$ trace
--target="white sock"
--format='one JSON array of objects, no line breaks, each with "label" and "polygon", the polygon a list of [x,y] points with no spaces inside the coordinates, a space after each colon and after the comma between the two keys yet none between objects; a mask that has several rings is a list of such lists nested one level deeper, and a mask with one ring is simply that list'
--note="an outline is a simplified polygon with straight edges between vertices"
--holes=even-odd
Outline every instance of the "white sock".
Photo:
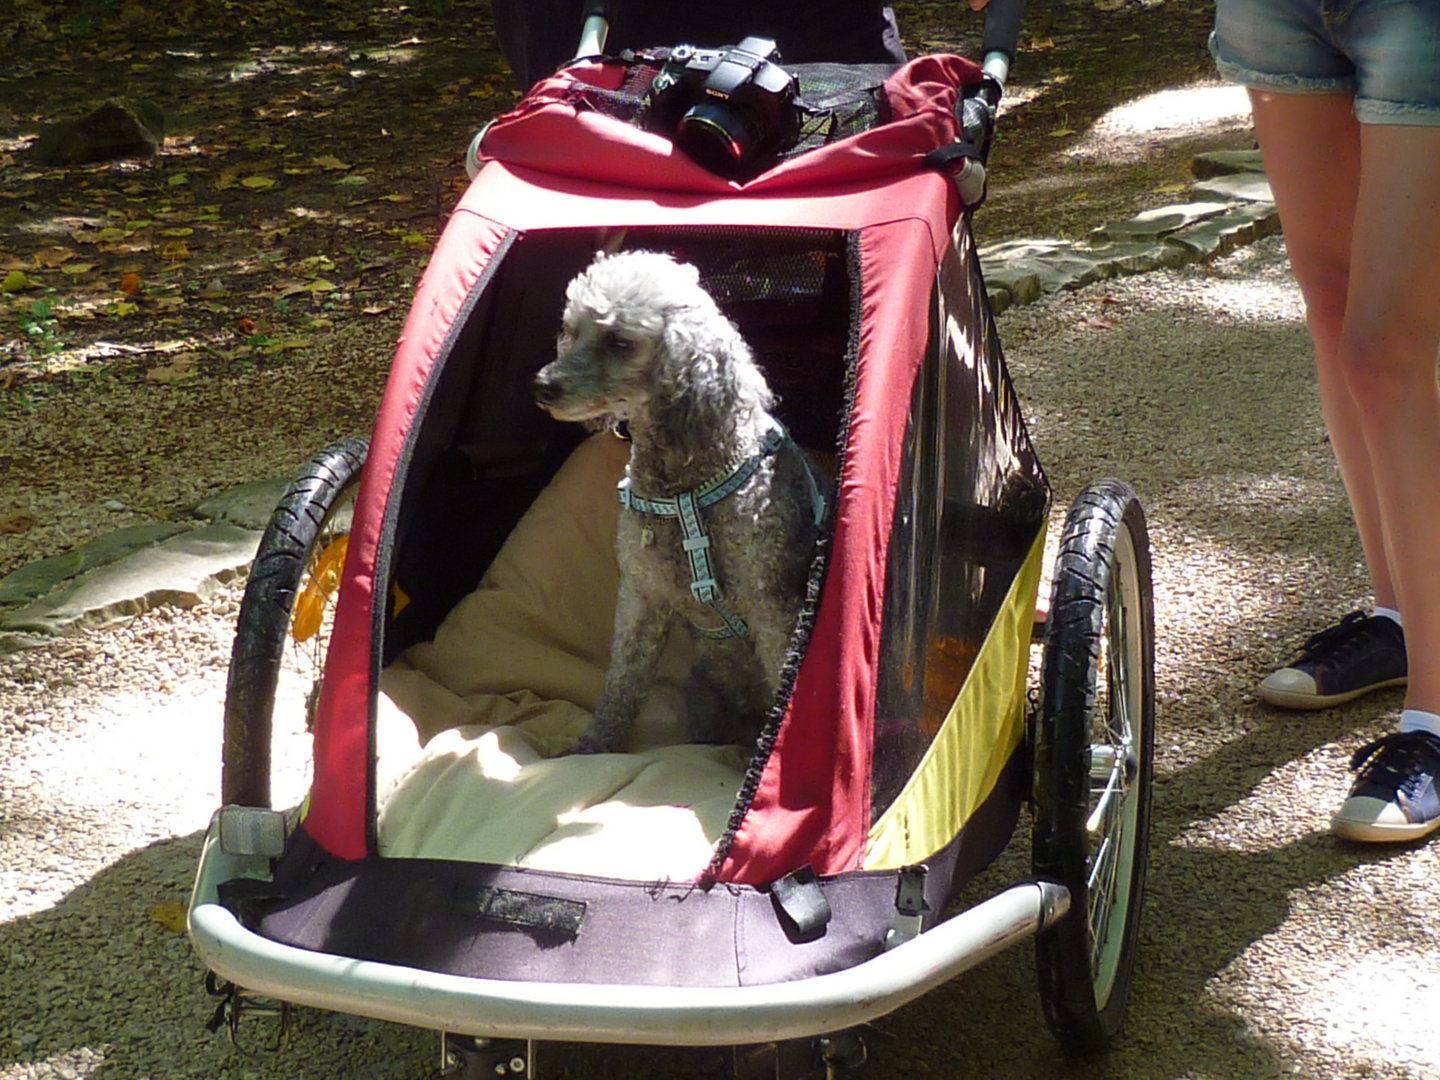
[{"label": "white sock", "polygon": [[1407,708],[1402,711],[1399,727],[1400,732],[1405,733],[1419,731],[1424,731],[1440,737],[1440,716],[1435,713],[1414,709]]},{"label": "white sock", "polygon": [[1376,606],[1373,610],[1372,617],[1384,617],[1392,620],[1403,628],[1403,621],[1400,611],[1386,607]]}]

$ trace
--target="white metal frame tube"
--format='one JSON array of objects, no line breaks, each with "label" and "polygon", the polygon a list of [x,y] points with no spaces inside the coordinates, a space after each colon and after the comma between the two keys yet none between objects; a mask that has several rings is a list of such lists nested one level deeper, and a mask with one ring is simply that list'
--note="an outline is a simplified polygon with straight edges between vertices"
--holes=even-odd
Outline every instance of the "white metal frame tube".
[{"label": "white metal frame tube", "polygon": [[221,852],[213,830],[206,841],[189,913],[190,936],[201,958],[213,972],[250,991],[297,1004],[480,1037],[679,1046],[737,1045],[811,1037],[873,1021],[1051,924],[1069,909],[1069,893],[1061,886],[1045,882],[1020,884],[955,916],[909,942],[844,971],[778,984],[718,988],[534,982],[469,978],[315,952],[273,942],[244,928],[217,900],[216,885],[241,873],[243,867]]}]

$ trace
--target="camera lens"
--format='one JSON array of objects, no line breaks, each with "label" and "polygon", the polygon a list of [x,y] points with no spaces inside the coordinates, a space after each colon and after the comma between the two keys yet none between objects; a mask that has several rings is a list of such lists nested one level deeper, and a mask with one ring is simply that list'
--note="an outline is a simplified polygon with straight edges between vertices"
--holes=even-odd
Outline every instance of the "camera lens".
[{"label": "camera lens", "polygon": [[694,106],[685,113],[677,128],[675,142],[688,155],[700,165],[721,175],[732,176],[738,174],[755,152],[758,134],[743,113],[725,104],[706,102]]}]

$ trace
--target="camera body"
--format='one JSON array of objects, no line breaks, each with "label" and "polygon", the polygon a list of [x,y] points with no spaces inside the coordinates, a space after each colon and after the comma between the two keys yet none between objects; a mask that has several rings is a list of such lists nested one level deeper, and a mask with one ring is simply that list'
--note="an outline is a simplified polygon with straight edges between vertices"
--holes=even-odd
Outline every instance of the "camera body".
[{"label": "camera body", "polygon": [[717,50],[703,50],[685,44],[674,48],[651,83],[648,96],[650,130],[666,135],[696,162],[722,176],[739,179],[760,172],[780,153],[798,141],[803,118],[797,77],[780,66],[778,49],[773,39],[751,36],[736,45]]}]

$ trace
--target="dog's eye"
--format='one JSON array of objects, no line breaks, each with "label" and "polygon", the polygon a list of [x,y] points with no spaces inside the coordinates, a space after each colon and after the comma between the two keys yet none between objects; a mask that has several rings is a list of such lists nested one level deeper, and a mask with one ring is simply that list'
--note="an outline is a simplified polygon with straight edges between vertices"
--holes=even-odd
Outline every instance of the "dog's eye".
[{"label": "dog's eye", "polygon": [[608,351],[619,352],[628,352],[633,346],[633,342],[629,339],[614,331],[610,331],[605,334],[603,344]]}]

